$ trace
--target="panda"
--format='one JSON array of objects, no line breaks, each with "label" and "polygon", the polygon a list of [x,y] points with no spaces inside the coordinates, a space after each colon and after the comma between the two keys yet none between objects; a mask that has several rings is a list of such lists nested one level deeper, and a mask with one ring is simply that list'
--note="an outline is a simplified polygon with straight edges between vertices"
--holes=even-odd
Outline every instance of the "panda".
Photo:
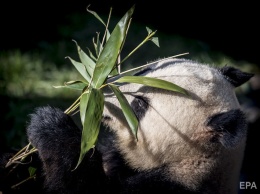
[{"label": "panda", "polygon": [[104,90],[105,98],[105,105],[102,120],[102,127],[95,147],[88,152],[77,169],[73,169],[77,163],[80,152],[81,130],[71,117],[67,115],[59,108],[50,106],[38,107],[30,116],[27,127],[28,140],[38,149],[38,154],[42,164],[42,175],[44,179],[45,193],[66,194],[83,194],[87,193],[118,194],[174,193],[201,194],[237,194],[238,192],[240,170],[247,137],[247,125],[246,118],[241,109],[235,93],[235,89],[249,80],[253,75],[228,66],[220,68],[187,59],[176,58],[158,61],[137,73],[136,76],[144,76],[162,79],[178,85],[185,89],[189,95],[133,83],[125,83],[120,85],[120,89],[126,97],[138,119],[139,123],[137,135],[138,140],[133,135],[124,116],[117,98],[109,90]]}]

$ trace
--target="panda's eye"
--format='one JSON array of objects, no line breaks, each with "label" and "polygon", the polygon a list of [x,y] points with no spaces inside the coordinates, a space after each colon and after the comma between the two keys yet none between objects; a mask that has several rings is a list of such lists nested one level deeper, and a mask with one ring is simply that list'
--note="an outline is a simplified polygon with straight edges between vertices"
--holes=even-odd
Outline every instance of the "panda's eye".
[{"label": "panda's eye", "polygon": [[139,121],[143,118],[149,107],[149,99],[147,97],[143,96],[136,95],[135,94],[134,99],[131,103],[131,106],[137,117]]}]

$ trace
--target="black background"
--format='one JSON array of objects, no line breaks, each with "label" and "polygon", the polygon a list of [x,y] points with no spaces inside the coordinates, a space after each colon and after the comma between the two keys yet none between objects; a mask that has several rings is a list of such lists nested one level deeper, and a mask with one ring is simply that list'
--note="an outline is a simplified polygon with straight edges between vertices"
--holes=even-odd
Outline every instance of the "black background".
[{"label": "black background", "polygon": [[75,0],[71,1],[57,1],[45,0],[43,1],[15,1],[1,2],[1,23],[0,50],[6,50],[16,48],[24,50],[33,48],[38,41],[42,40],[55,41],[58,37],[57,26],[64,23],[66,15],[72,13],[86,13],[86,7],[91,3],[91,9],[100,14],[108,14],[110,7],[113,7],[113,16],[117,15],[121,17],[131,6],[135,5],[136,7],[133,17],[133,20],[152,26],[159,31],[171,34],[177,34],[189,38],[200,40],[210,45],[213,49],[221,51],[237,60],[245,60],[252,63],[259,64],[259,59],[257,56],[259,52],[259,13],[257,9],[257,5],[250,2],[223,3],[219,1],[206,1],[208,2],[193,1],[189,2],[185,1],[167,1],[163,0],[159,1],[121,1],[117,0],[109,1],[104,0],[86,1]]}]

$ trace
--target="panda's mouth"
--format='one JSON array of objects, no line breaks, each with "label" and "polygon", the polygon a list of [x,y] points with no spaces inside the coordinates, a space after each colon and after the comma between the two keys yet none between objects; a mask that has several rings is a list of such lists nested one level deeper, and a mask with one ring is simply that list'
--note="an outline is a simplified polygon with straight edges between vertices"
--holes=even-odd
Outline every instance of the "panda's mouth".
[{"label": "panda's mouth", "polygon": [[236,110],[232,110],[225,112],[216,114],[210,117],[209,118],[206,124],[211,129],[214,134],[212,138],[212,142],[219,142],[225,147],[230,148],[228,147],[233,147],[240,143],[240,142],[246,135],[247,124],[246,121],[244,113],[240,110],[238,109],[234,109]]}]

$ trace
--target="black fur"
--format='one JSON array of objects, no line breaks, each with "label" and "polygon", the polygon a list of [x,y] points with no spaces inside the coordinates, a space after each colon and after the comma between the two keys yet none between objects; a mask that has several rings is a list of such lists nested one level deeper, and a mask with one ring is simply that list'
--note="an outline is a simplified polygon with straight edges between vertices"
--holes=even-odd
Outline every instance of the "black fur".
[{"label": "black fur", "polygon": [[207,126],[210,126],[213,130],[217,132],[217,139],[215,136],[214,140],[218,140],[219,141],[226,147],[232,147],[236,145],[240,139],[241,137],[246,136],[247,123],[246,120],[244,113],[240,110],[236,109],[238,110],[231,110],[227,112],[214,115],[210,117],[207,123]]},{"label": "black fur", "polygon": [[150,170],[151,171],[140,172],[135,175],[136,176],[129,177],[125,183],[124,182],[122,194],[148,194],[152,193],[175,194],[197,194],[202,193],[198,191],[200,190],[194,191],[186,188],[180,184],[176,182],[172,182],[166,179],[165,180],[164,174],[166,170],[163,166],[159,168]]},{"label": "black fur", "polygon": [[39,108],[31,116],[31,120],[27,128],[27,133],[30,141],[38,150],[39,155],[43,163],[43,168],[45,176],[45,185],[50,193],[66,193],[70,194],[75,193],[83,193],[96,191],[97,193],[103,192],[103,188],[99,185],[105,185],[105,175],[102,169],[101,158],[100,154],[95,151],[91,158],[92,151],[85,156],[86,160],[74,171],[73,170],[79,156],[80,148],[81,132],[70,117],[57,108],[47,107]]},{"label": "black fur", "polygon": [[255,74],[247,73],[243,72],[238,69],[237,69],[233,67],[226,66],[221,68],[220,67],[220,71],[224,76],[233,86],[237,87],[243,84],[249,80]]},{"label": "black fur", "polygon": [[139,96],[135,95],[134,97],[135,97],[133,101],[131,102],[131,106],[133,110],[139,121],[145,116],[145,114],[147,111],[149,107],[149,99],[147,97],[143,96]]}]

